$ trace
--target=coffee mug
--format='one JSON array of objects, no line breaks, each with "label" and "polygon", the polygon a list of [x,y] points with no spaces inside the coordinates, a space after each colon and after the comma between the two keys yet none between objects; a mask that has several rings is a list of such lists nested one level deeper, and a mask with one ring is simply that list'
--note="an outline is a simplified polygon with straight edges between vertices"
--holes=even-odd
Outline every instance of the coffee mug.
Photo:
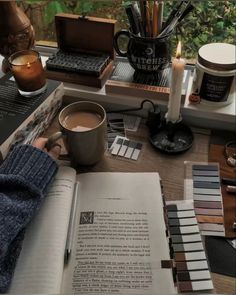
[{"label": "coffee mug", "polygon": [[93,165],[101,159],[106,149],[107,135],[107,126],[105,109],[97,103],[85,101],[79,101],[71,104],[62,109],[58,118],[61,131],[55,133],[49,137],[47,145],[48,150],[60,137],[62,137],[70,158],[73,165]]},{"label": "coffee mug", "polygon": [[[116,33],[113,40],[114,47],[118,55],[123,57],[127,57],[130,64],[136,71],[140,71],[148,73],[152,73],[166,68],[169,66],[171,59],[170,42],[170,38],[171,34],[160,37],[153,38],[149,37],[142,37],[138,36],[127,30],[121,30]],[[127,51],[121,51],[119,47],[119,39],[121,36],[125,36],[129,38],[128,39]]]}]

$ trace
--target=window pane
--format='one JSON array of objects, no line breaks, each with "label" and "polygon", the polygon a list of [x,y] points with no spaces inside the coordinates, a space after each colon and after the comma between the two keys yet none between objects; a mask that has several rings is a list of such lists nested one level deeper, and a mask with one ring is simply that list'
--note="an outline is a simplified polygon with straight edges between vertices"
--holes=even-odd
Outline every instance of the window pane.
[{"label": "window pane", "polygon": [[[176,49],[177,39],[182,38],[184,55],[188,58],[196,57],[199,48],[204,44],[214,42],[225,42],[235,44],[236,36],[235,30],[236,24],[236,0],[226,1],[197,1],[192,1],[195,8],[181,23],[177,28],[172,37],[172,48]],[[56,13],[64,12],[71,13],[108,18],[113,18],[118,20],[117,30],[129,27],[124,5],[132,1],[122,0],[75,0],[65,1],[57,0],[45,1],[30,0],[18,2],[30,18],[36,33],[36,40],[41,40],[56,41],[56,37],[54,23],[54,17]],[[173,8],[179,1],[165,1],[164,20],[167,18]],[[154,1],[149,1],[151,7]]]}]

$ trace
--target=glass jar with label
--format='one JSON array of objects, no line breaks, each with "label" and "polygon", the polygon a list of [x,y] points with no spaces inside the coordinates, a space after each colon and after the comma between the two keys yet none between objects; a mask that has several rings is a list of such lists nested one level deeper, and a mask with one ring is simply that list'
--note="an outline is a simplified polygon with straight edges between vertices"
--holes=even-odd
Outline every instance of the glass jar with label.
[{"label": "glass jar with label", "polygon": [[226,105],[232,103],[236,96],[236,46],[231,44],[221,43],[212,43],[202,46],[199,50],[198,55],[198,59],[196,63],[193,85],[192,92],[189,98],[190,101],[194,102],[194,97],[198,97],[200,101],[206,103],[219,106]]}]

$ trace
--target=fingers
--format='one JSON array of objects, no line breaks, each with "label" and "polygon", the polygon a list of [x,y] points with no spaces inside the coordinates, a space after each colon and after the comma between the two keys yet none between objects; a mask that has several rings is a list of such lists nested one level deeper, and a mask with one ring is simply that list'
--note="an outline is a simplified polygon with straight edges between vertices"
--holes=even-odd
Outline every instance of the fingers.
[{"label": "fingers", "polygon": [[61,146],[58,144],[54,144],[52,148],[51,148],[49,152],[48,150],[48,154],[54,158],[55,159],[57,159],[59,157],[61,150]]},{"label": "fingers", "polygon": [[59,156],[61,151],[61,147],[60,145],[56,143],[51,146],[50,150],[47,150],[45,146],[48,141],[48,139],[47,138],[39,137],[32,143],[32,147],[33,146],[46,152],[52,157],[55,159],[57,159]]},{"label": "fingers", "polygon": [[36,139],[32,144],[32,146],[33,146],[42,150],[45,148],[45,145],[48,140],[47,138],[40,137]]}]

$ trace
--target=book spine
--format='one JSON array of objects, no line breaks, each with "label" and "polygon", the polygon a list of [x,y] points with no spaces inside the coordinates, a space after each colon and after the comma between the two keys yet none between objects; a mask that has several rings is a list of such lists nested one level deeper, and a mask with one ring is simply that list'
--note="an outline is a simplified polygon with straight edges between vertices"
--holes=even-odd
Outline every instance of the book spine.
[{"label": "book spine", "polygon": [[59,109],[62,103],[62,99],[64,92],[64,88],[62,82],[45,100],[24,122],[14,131],[0,147],[0,164],[8,153],[16,144],[25,143],[25,144],[32,143],[33,140],[39,136],[48,128]]}]

